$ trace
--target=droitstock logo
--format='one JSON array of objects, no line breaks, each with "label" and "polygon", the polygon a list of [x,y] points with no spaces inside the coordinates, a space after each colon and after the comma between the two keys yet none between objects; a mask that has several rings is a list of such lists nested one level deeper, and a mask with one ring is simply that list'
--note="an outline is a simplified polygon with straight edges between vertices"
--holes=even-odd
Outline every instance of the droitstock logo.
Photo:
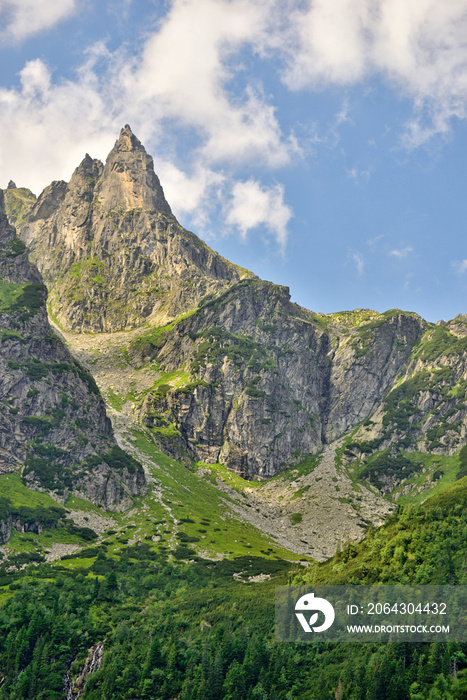
[{"label": "droitstock logo", "polygon": [[[334,621],[335,617],[335,612],[333,606],[326,599],[317,597],[315,599],[315,594],[311,592],[300,597],[295,606],[295,613],[304,631],[308,633],[315,632],[322,632],[330,628]],[[324,614],[324,621],[321,625],[316,626],[320,612]],[[303,613],[303,612],[312,613],[308,621]]]},{"label": "droitstock logo", "polygon": [[313,585],[284,585],[275,587],[275,642],[312,642],[316,640],[359,643],[364,642],[437,642],[467,642],[467,585]]}]

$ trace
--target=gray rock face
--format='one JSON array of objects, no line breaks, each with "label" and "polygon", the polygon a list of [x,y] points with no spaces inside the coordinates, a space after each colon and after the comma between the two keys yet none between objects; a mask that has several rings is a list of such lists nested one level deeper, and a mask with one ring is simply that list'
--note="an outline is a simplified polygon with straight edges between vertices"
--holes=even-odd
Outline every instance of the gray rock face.
[{"label": "gray rock face", "polygon": [[10,517],[0,520],[0,545],[5,544],[9,539],[11,534],[12,524],[12,519],[13,518]]},{"label": "gray rock face", "polygon": [[251,273],[228,262],[179,225],[173,216],[153,167],[153,161],[139,141],[126,125],[108,157],[105,165],[87,155],[74,173],[69,183],[55,182],[44,190],[31,210],[19,235],[32,251],[32,259],[38,266],[49,288],[49,301],[54,315],[66,330],[91,332],[120,330],[137,327],[147,322],[162,324],[197,306],[200,300],[208,294],[218,294],[243,277],[254,277]]},{"label": "gray rock face", "polygon": [[[44,528],[42,524],[37,521],[22,522],[20,517],[11,514],[7,517],[0,520],[0,545],[7,543],[11,535],[11,531],[13,528],[20,533],[32,532],[39,535],[43,533]],[[56,524],[52,523],[48,523],[47,526],[50,529],[55,529]]]},{"label": "gray rock face", "polygon": [[361,330],[365,335],[365,324],[353,333],[347,331],[334,340],[335,347],[332,353],[332,367],[330,377],[328,428],[326,432],[326,438],[328,442],[345,433],[371,414],[392,387],[396,377],[409,361],[412,350],[422,336],[426,323],[417,315],[398,312],[393,315],[389,314],[379,320],[374,328],[368,328],[366,342],[361,339]]},{"label": "gray rock face", "polygon": [[113,437],[111,425],[94,380],[71,356],[66,348],[49,326],[45,304],[47,292],[37,268],[29,263],[27,251],[8,222],[4,210],[3,194],[0,190],[0,474],[20,469],[24,479],[30,487],[52,492],[63,503],[69,493],[80,495],[107,508],[120,509],[131,504],[131,499],[145,484],[141,466],[120,452]]},{"label": "gray rock face", "polygon": [[108,157],[102,172],[102,180],[96,194],[105,204],[109,211],[122,209],[129,210],[138,208],[150,211],[156,211],[172,218],[171,209],[165,198],[160,182],[154,171],[153,159],[146,152],[142,144],[131,131],[127,124],[122,130],[120,136]]},{"label": "gray rock face", "polygon": [[[184,386],[160,385],[146,396],[140,410],[141,420],[157,430],[171,424],[179,431],[185,447],[194,458],[206,462],[221,462],[246,478],[272,476],[287,466],[301,462],[307,454],[319,452],[324,446],[366,418],[380,403],[400,371],[408,362],[412,348],[422,335],[424,323],[418,316],[409,314],[379,315],[378,321],[369,329],[364,353],[358,333],[335,323],[325,331],[316,324],[314,315],[290,302],[287,289],[265,282],[243,281],[159,338],[154,346],[144,349],[160,363],[160,369],[169,374],[183,367],[190,374],[190,383]],[[173,438],[164,445],[166,449],[181,447],[180,442]]]},{"label": "gray rock face", "polygon": [[[397,385],[392,387],[371,415],[371,428],[360,429],[355,436],[357,454],[361,441],[368,451],[390,450],[394,453],[401,449],[451,455],[467,442],[467,407],[466,402],[467,380],[467,318],[460,315],[454,319],[442,324],[427,324],[427,331],[401,371]],[[381,474],[379,478],[390,490],[401,481],[400,474],[386,474],[384,480]]]}]

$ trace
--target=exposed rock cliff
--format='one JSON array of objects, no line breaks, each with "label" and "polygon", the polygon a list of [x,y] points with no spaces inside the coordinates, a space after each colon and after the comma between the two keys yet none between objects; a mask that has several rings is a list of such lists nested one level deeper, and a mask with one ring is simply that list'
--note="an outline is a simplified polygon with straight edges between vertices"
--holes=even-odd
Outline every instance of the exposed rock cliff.
[{"label": "exposed rock cliff", "polygon": [[66,509],[57,506],[53,506],[48,508],[42,507],[14,507],[8,499],[0,496],[0,546],[9,540],[12,528],[21,533],[32,532],[37,534],[41,534],[45,528],[50,529],[54,529],[60,523],[64,525]]},{"label": "exposed rock cliff", "polygon": [[19,231],[25,220],[36,200],[35,196],[28,188],[18,188],[14,182],[10,181],[7,188],[4,192],[5,210],[10,223]]},{"label": "exposed rock cliff", "polygon": [[173,216],[153,168],[153,161],[139,141],[126,125],[104,165],[87,155],[74,173],[69,183],[55,182],[45,189],[31,210],[19,236],[32,250],[32,258],[37,264],[49,288],[49,301],[54,315],[65,329],[79,331],[113,331],[136,327],[145,323],[164,323],[197,306],[201,299],[209,294],[217,294],[243,277],[254,277],[251,273],[230,263],[209,248],[197,237],[180,226]]},{"label": "exposed rock cliff", "polygon": [[[400,457],[401,450],[451,456],[467,443],[467,316],[459,316],[441,326],[429,324],[424,336],[414,349],[407,364],[400,373],[398,382],[371,414],[367,423],[356,432],[347,448],[348,461],[365,458],[369,463],[363,475],[374,482],[383,492],[391,493],[398,484],[423,466]],[[375,460],[370,459],[372,454],[379,454]]]},{"label": "exposed rock cliff", "polygon": [[[322,447],[362,421],[376,408],[392,385],[396,376],[408,362],[412,348],[422,335],[424,322],[416,315],[399,312],[371,316],[371,321],[357,329],[346,328],[338,319],[322,319],[290,302],[288,289],[265,282],[253,280],[241,282],[219,298],[207,303],[193,315],[152,339],[149,334],[129,345],[130,354],[144,353],[158,362],[163,373],[155,388],[145,396],[141,409],[141,419],[177,444],[176,432],[166,433],[169,425],[179,432],[192,456],[207,463],[219,461],[248,478],[255,475],[272,476],[285,467],[300,462],[306,454],[319,452]],[[364,352],[362,346],[361,329],[366,329]]]},{"label": "exposed rock cliff", "polygon": [[29,263],[27,251],[8,222],[4,209],[3,194],[0,190],[0,473],[21,470],[24,479],[30,487],[53,492],[54,496],[63,502],[69,493],[80,495],[107,508],[119,509],[131,504],[131,497],[145,484],[141,466],[118,448],[113,437],[110,421],[106,416],[105,407],[93,378],[71,356],[69,352],[49,326],[45,305],[47,292],[37,268]]}]

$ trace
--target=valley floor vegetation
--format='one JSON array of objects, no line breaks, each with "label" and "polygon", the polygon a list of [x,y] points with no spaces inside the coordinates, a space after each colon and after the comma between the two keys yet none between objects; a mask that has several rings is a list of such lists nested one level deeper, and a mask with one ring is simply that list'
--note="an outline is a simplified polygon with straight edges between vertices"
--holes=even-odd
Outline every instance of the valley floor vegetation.
[{"label": "valley floor vegetation", "polygon": [[[105,543],[85,549],[75,558],[73,568],[43,564],[12,572],[5,564],[0,569],[0,699],[63,700],[65,677],[77,680],[92,646],[104,642],[105,653],[102,666],[85,678],[83,700],[137,699],[184,700],[365,700],[462,700],[467,697],[467,644],[348,644],[342,643],[276,644],[274,640],[274,585],[288,583],[412,583],[467,584],[465,541],[467,534],[467,478],[462,479],[455,485],[418,506],[401,508],[380,531],[372,532],[360,544],[348,546],[329,561],[305,569],[279,558],[243,557],[214,562],[189,554],[189,561],[174,557],[148,542],[126,547],[119,556],[108,554]],[[235,580],[233,574],[246,571],[249,575],[268,574],[271,579],[262,583]]]}]

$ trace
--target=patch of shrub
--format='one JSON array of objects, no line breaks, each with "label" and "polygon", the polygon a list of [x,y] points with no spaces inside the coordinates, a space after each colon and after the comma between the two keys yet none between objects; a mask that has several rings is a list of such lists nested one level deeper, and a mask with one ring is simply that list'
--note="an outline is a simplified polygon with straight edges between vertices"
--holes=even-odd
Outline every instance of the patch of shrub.
[{"label": "patch of shrub", "polygon": [[395,455],[390,455],[385,451],[379,455],[369,463],[365,467],[360,476],[365,479],[367,479],[380,490],[384,484],[381,477],[386,476],[391,477],[398,483],[415,472],[419,471],[424,467],[421,463],[412,461],[407,457],[401,454]]},{"label": "patch of shrub", "polygon": [[26,246],[20,239],[16,237],[11,243],[9,243],[6,249],[6,255],[9,257],[15,257],[25,252]]},{"label": "patch of shrub", "polygon": [[27,309],[27,312],[22,314],[23,321],[36,314],[39,309],[44,306],[47,295],[46,285],[34,283],[35,284],[28,284],[23,287],[23,292],[18,297],[14,306],[18,309]]},{"label": "patch of shrub", "polygon": [[200,538],[195,536],[189,536],[187,533],[183,532],[177,532],[176,535],[177,539],[184,543],[186,542],[191,543],[200,541]]},{"label": "patch of shrub", "polygon": [[185,546],[178,546],[173,552],[173,556],[177,559],[192,559],[196,557],[196,552],[192,549]]},{"label": "patch of shrub", "polygon": [[16,340],[22,343],[22,344],[26,343],[26,341],[24,337],[19,333],[15,331],[11,331],[6,329],[2,329],[0,340],[1,342],[5,342],[9,340]]},{"label": "patch of shrub", "polygon": [[290,516],[290,520],[292,525],[296,525],[302,522],[303,517],[302,513],[292,513]]},{"label": "patch of shrub", "polygon": [[99,537],[96,532],[90,528],[77,526],[70,522],[67,526],[67,530],[70,534],[75,535],[86,541],[91,541],[95,540]]}]

